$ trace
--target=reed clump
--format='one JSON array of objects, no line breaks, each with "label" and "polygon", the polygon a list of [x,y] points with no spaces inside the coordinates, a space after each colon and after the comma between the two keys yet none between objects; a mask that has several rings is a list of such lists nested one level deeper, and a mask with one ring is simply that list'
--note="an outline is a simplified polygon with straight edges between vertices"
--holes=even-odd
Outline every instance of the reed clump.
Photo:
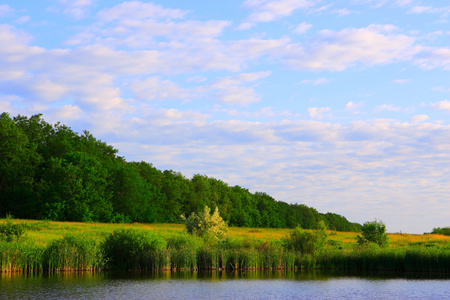
[{"label": "reed clump", "polygon": [[119,229],[114,231],[109,235],[105,239],[101,246],[104,252],[105,259],[108,267],[117,269],[138,270],[160,269],[164,269],[168,262],[166,258],[167,257],[166,248],[166,241],[159,235],[154,234],[148,231],[136,229]]},{"label": "reed clump", "polygon": [[363,249],[356,249],[353,251],[341,251],[337,250],[327,251],[318,257],[318,266],[329,269],[338,269],[358,271],[365,271],[369,272],[374,271],[411,272],[429,272],[450,273],[450,250],[443,248],[427,248],[421,247],[399,248],[382,248],[370,247]]},{"label": "reed clump", "polygon": [[74,235],[67,235],[62,238],[54,241],[46,248],[43,254],[43,269],[51,271],[63,271],[96,270],[102,269],[104,267],[105,263],[103,252],[99,244],[83,235],[78,236]]}]

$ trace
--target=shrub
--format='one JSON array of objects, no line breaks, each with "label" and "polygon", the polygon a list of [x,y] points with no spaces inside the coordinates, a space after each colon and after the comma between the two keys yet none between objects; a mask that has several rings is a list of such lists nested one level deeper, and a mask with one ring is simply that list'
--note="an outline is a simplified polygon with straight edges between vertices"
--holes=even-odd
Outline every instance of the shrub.
[{"label": "shrub", "polygon": [[357,240],[359,245],[363,245],[367,243],[374,243],[381,247],[385,247],[388,246],[388,236],[386,232],[386,228],[385,224],[381,221],[375,220],[370,222],[368,221],[363,224],[362,229],[362,236],[357,235]]},{"label": "shrub", "polygon": [[327,234],[325,225],[322,220],[319,224],[319,230],[304,230],[299,226],[294,229],[291,233],[289,237],[283,240],[284,247],[288,250],[291,250],[299,252],[303,254],[314,254],[318,251],[324,249],[327,243],[328,236]]},{"label": "shrub", "polygon": [[7,216],[4,223],[0,225],[0,237],[8,242],[10,242],[14,240],[17,240],[25,233],[26,229],[24,225],[22,224],[13,224],[12,219],[14,218],[10,215],[7,215]]},{"label": "shrub", "polygon": [[188,233],[203,237],[216,239],[217,240],[224,240],[227,236],[227,229],[228,227],[224,220],[220,217],[218,207],[216,207],[214,213],[211,215],[209,206],[205,206],[204,211],[198,215],[194,212],[187,218],[182,215],[181,217],[185,223]]}]

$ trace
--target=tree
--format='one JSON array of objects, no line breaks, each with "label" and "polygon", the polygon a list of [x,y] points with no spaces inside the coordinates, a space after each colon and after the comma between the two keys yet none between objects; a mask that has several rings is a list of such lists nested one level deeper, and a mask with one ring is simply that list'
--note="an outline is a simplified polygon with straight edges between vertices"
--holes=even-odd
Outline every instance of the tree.
[{"label": "tree", "polygon": [[433,228],[432,234],[438,234],[450,236],[450,227],[442,227],[444,228],[436,227],[438,228]]},{"label": "tree", "polygon": [[110,200],[112,196],[111,192],[107,190],[107,186],[108,172],[97,159],[81,152],[68,153],[64,158],[51,158],[46,168],[47,170],[43,177],[46,187],[43,191],[43,197],[47,202],[47,218],[54,220],[67,221],[99,221],[108,222],[112,220],[113,216],[113,208]]},{"label": "tree", "polygon": [[31,142],[26,134],[10,117],[7,113],[0,114],[0,211],[9,212],[20,218],[32,218],[37,216],[39,210],[37,197],[33,192],[35,181],[35,174],[39,169],[38,167],[42,159],[36,151],[36,144]]},{"label": "tree", "polygon": [[363,245],[369,243],[374,243],[380,246],[380,247],[384,247],[388,246],[388,236],[386,232],[386,227],[384,222],[375,220],[370,222],[368,221],[364,223],[361,229],[362,231],[362,236],[357,235],[357,240],[359,245]]},{"label": "tree", "polygon": [[210,211],[211,211],[209,207],[205,205],[204,212],[197,214],[194,212],[187,218],[181,214],[181,216],[186,226],[188,233],[197,235],[201,237],[210,236],[218,240],[222,240],[226,238],[227,234],[227,225],[220,216],[219,213],[218,207],[216,207],[214,212],[211,216]]}]

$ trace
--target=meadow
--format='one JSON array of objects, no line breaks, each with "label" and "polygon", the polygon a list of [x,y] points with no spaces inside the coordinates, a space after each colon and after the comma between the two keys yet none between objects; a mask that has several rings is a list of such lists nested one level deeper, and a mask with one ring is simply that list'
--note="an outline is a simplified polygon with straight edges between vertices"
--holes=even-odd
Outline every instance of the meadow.
[{"label": "meadow", "polygon": [[13,224],[21,225],[25,230],[23,235],[10,241],[0,240],[0,269],[4,272],[15,272],[66,271],[118,269],[135,270],[225,269],[230,270],[239,269],[323,268],[362,271],[430,272],[450,274],[450,236],[431,234],[422,235],[398,233],[389,234],[389,247],[381,248],[374,245],[367,247],[358,246],[355,232],[345,232],[327,231],[328,239],[325,248],[313,253],[303,253],[287,249],[284,242],[293,229],[270,229],[235,227],[228,227],[228,237],[224,242],[192,236],[186,233],[186,227],[182,224],[121,224],[12,220]]}]

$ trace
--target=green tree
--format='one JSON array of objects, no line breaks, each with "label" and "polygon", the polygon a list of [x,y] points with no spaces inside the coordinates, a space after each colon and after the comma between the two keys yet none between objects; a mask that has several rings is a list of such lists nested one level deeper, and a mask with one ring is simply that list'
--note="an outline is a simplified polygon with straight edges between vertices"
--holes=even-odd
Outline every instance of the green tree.
[{"label": "green tree", "polygon": [[440,234],[450,236],[450,227],[442,227],[444,228],[436,227],[438,228],[433,228],[432,234]]},{"label": "green tree", "polygon": [[384,223],[375,219],[374,221],[368,221],[364,223],[361,229],[362,231],[362,236],[357,235],[357,240],[359,245],[363,245],[369,243],[373,243],[378,245],[381,247],[388,247],[388,236],[386,232],[386,227]]},{"label": "green tree", "polygon": [[2,113],[0,117],[0,211],[11,213],[17,217],[22,218],[36,218],[40,209],[38,204],[38,200],[35,193],[33,192],[35,184],[35,175],[38,170],[38,167],[42,159],[36,150],[37,144],[31,142],[23,129],[16,125],[13,119],[6,113]]},{"label": "green tree", "polygon": [[106,169],[102,167],[99,161],[85,153],[74,152],[66,154],[64,158],[51,158],[47,167],[47,171],[43,179],[46,183],[43,197],[47,202],[47,218],[56,220],[67,221],[99,221],[108,222],[112,220],[113,216],[113,211],[112,204],[110,200],[112,195],[107,189],[107,183],[108,173]]}]

